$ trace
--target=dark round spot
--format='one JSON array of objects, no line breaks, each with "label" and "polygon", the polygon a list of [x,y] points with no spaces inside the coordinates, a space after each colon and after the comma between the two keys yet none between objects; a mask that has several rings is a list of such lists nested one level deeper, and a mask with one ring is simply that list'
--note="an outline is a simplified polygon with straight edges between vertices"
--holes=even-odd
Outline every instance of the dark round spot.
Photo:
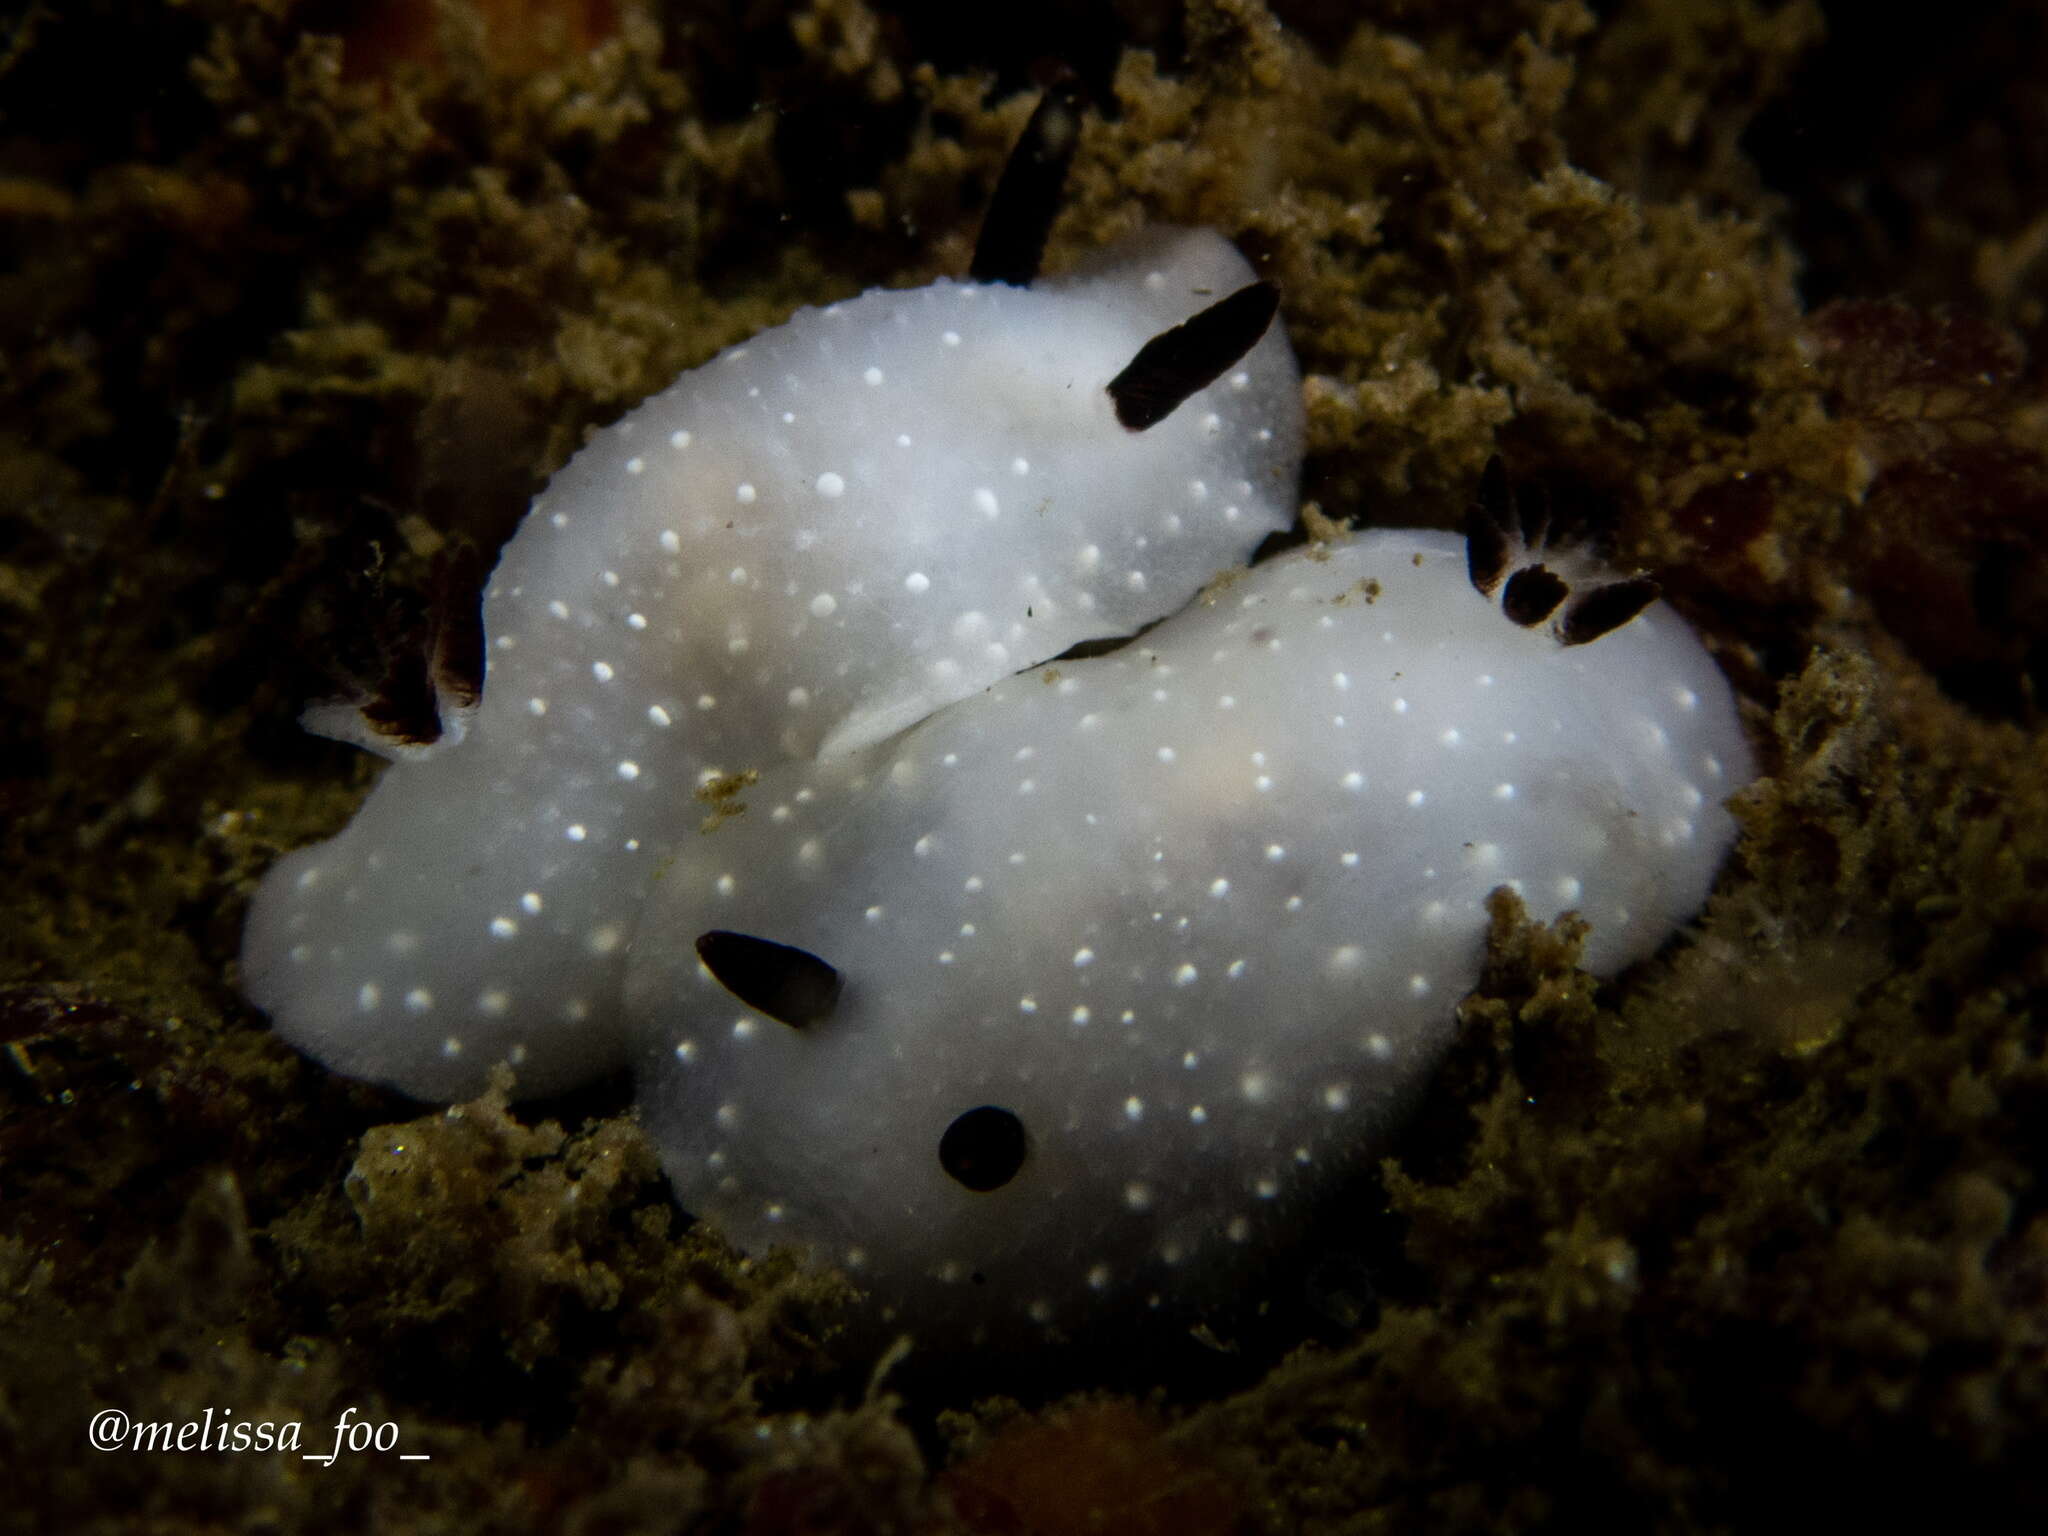
[{"label": "dark round spot", "polygon": [[1022,1121],[1009,1110],[984,1105],[957,1115],[939,1141],[939,1160],[945,1172],[970,1191],[987,1192],[1003,1187],[1014,1178],[1025,1160],[1027,1145]]}]

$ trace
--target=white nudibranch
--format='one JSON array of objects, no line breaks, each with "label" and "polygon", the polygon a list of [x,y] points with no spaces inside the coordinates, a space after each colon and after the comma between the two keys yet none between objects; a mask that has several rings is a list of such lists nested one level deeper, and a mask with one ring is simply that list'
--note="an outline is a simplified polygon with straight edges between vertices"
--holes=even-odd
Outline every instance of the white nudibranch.
[{"label": "white nudibranch", "polygon": [[[1650,953],[1699,908],[1735,832],[1724,800],[1754,774],[1728,683],[1656,589],[1551,548],[1490,466],[1468,536],[1385,530],[1270,560],[1166,618],[1293,517],[1304,424],[1298,376],[1267,285],[1214,233],[1156,230],[1069,278],[1032,280],[1074,124],[1071,99],[1054,93],[1000,184],[970,281],[868,295],[797,316],[690,373],[595,437],[539,496],[485,589],[486,685],[460,730],[398,756],[341,835],[282,859],[257,890],[242,948],[243,985],[288,1040],[337,1070],[443,1100],[475,1093],[508,1061],[523,1095],[560,1090],[629,1062],[678,1197],[751,1250],[787,1242],[847,1268],[888,1323],[956,1340],[1076,1325],[1150,1298],[1200,1294],[1379,1146],[1440,1058],[1482,960],[1486,896],[1506,884],[1542,919],[1573,909],[1591,921],[1586,966],[1607,973]],[[1080,642],[1164,620],[1139,640],[1098,658],[1042,664]],[[374,743],[330,706],[310,723]]]},{"label": "white nudibranch", "polygon": [[[1126,634],[1176,609],[1214,574],[1293,521],[1303,425],[1298,373],[1268,285],[1214,232],[1154,229],[1075,273],[1031,283],[943,281],[812,309],[723,353],[601,432],[546,486],[505,551],[485,590],[486,687],[459,735],[399,754],[341,835],[281,860],[256,894],[242,950],[243,987],[287,1039],[337,1070],[439,1100],[480,1092],[495,1062],[512,1062],[524,1093],[558,1091],[624,1063],[616,1003],[625,944],[653,876],[703,819],[698,792],[776,763],[855,750],[1082,640]],[[329,705],[309,723],[365,744],[372,739]],[[989,258],[987,230],[976,267],[1023,275]]]},{"label": "white nudibranch", "polygon": [[1687,625],[1660,603],[1588,645],[1507,615],[1475,587],[1484,573],[1453,534],[1382,530],[1272,560],[1117,652],[1015,676],[863,754],[773,769],[749,790],[750,812],[687,844],[655,889],[627,974],[643,1109],[682,1203],[755,1252],[785,1242],[846,1267],[900,1326],[955,1339],[1086,1320],[1109,1306],[1209,1285],[1377,1148],[1448,1047],[1456,1004],[1478,979],[1491,890],[1509,885],[1538,919],[1575,909],[1592,922],[1584,964],[1606,974],[1649,954],[1700,907],[1735,831],[1722,801],[1754,773],[1727,684]]}]

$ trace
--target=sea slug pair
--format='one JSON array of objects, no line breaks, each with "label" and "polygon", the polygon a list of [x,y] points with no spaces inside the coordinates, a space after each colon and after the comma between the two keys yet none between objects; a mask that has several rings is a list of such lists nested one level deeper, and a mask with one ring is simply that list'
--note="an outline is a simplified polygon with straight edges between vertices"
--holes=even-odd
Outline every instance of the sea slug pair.
[{"label": "sea slug pair", "polygon": [[[557,1090],[631,1062],[678,1196],[749,1248],[789,1241],[845,1266],[897,1324],[959,1335],[1062,1323],[1219,1272],[1379,1141],[1438,1059],[1480,959],[1487,892],[1509,884],[1540,918],[1578,909],[1593,922],[1587,964],[1608,971],[1650,952],[1700,905],[1735,829],[1721,802],[1754,772],[1725,679],[1648,583],[1558,576],[1491,476],[1470,537],[1383,530],[1269,560],[1190,606],[1197,589],[1293,521],[1303,424],[1297,372],[1266,287],[1216,234],[1155,230],[1072,277],[1030,281],[1074,121],[1057,92],[1035,117],[986,227],[976,277],[809,310],[690,373],[592,440],[540,495],[486,588],[487,685],[458,733],[398,756],[343,834],[281,860],[256,894],[244,946],[244,986],[286,1038],[336,1069],[434,1099],[472,1094],[507,1060],[525,1093]],[[1136,642],[1094,660],[1052,660],[1075,644],[1164,620]]]}]

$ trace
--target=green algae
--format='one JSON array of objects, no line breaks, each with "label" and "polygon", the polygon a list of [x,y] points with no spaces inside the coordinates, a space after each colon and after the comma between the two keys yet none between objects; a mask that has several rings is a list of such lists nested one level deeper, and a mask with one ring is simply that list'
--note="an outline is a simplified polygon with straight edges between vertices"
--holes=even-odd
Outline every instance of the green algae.
[{"label": "green algae", "polygon": [[[2048,415],[2018,350],[1968,322],[1864,305],[1807,315],[1796,282],[1802,218],[1744,136],[1797,93],[1824,21],[1817,6],[1556,4],[1124,7],[1072,22],[1117,108],[1089,122],[1050,259],[1064,265],[1148,218],[1218,225],[1278,280],[1309,384],[1308,494],[1327,512],[1452,527],[1488,453],[1545,482],[1628,559],[1656,566],[1741,688],[1769,776],[1737,801],[1744,841],[1690,941],[1606,986],[1572,970],[1575,930],[1530,928],[1506,902],[1458,1046],[1411,1132],[1328,1218],[1379,1246],[1336,1323],[1305,1321],[1276,1268],[1277,1335],[1218,1321],[1216,1371],[1083,1357],[1042,1387],[1158,1394],[1172,1428],[1117,1411],[965,1409],[1000,1382],[967,1366],[899,1405],[838,1342],[839,1281],[740,1258],[675,1213],[617,1084],[514,1115],[498,1096],[433,1113],[313,1068],[276,1043],[231,986],[243,900],[270,859],[345,822],[371,770],[292,726],[299,702],[367,677],[417,636],[444,550],[492,550],[587,429],[794,306],[964,269],[979,206],[1029,105],[1027,55],[963,49],[918,9],[436,4],[426,29],[288,0],[32,9],[0,54],[0,334],[0,849],[0,1028],[9,1050],[0,1123],[0,1442],[17,1483],[2,1520],[29,1528],[532,1529],[1072,1529],[1070,1509],[1032,1506],[1032,1457],[1220,1471],[1230,1521],[1276,1530],[1525,1528],[1601,1519],[1676,1531],[2048,1507],[2048,1079],[2039,1006],[2048,982],[2048,782],[2034,697]],[[91,1454],[85,1421],[104,1405],[171,1418],[391,1418],[433,1463]],[[1979,271],[1977,297],[2000,324],[2039,324],[2025,213],[1979,172],[1968,202],[1921,213],[1932,269]],[[1869,271],[1900,284],[1896,242]]]}]

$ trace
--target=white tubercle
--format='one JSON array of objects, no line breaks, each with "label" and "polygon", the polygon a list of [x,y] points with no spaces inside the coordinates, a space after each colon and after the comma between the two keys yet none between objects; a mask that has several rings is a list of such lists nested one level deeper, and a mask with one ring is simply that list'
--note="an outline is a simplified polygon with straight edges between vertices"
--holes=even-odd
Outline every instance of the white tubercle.
[{"label": "white tubercle", "polygon": [[617,1001],[625,939],[660,864],[696,835],[704,780],[865,746],[1083,638],[1124,633],[1162,616],[1292,518],[1303,425],[1297,369],[1277,324],[1236,367],[1142,434],[1119,426],[1104,388],[1145,342],[1253,277],[1242,256],[1213,232],[1163,230],[1141,237],[1085,271],[1022,288],[945,281],[806,311],[690,373],[593,438],[539,497],[493,573],[483,602],[488,669],[482,700],[461,735],[394,761],[348,829],[279,862],[258,891],[244,940],[243,986],[287,1040],[335,1069],[439,1100],[479,1092],[494,1062],[513,1062],[522,1094],[558,1091],[622,1063]]},{"label": "white tubercle", "polygon": [[[849,1268],[895,1325],[943,1340],[1073,1323],[1137,1297],[1211,1287],[1334,1173],[1373,1153],[1440,1058],[1481,960],[1488,893],[1511,885],[1538,919],[1575,909],[1592,921],[1586,964],[1607,973],[1650,953],[1699,908],[1736,829],[1722,802],[1754,773],[1728,685],[1686,625],[1664,605],[1581,647],[1515,625],[1469,585],[1462,539],[1403,530],[1275,559],[1117,653],[1018,675],[857,756],[770,770],[746,793],[747,811],[682,846],[648,902],[626,981],[644,1112],[682,1203],[755,1252],[788,1242]],[[844,989],[831,1016],[797,1029],[747,1007],[700,964],[693,941],[713,929],[795,945],[838,968]]]}]

